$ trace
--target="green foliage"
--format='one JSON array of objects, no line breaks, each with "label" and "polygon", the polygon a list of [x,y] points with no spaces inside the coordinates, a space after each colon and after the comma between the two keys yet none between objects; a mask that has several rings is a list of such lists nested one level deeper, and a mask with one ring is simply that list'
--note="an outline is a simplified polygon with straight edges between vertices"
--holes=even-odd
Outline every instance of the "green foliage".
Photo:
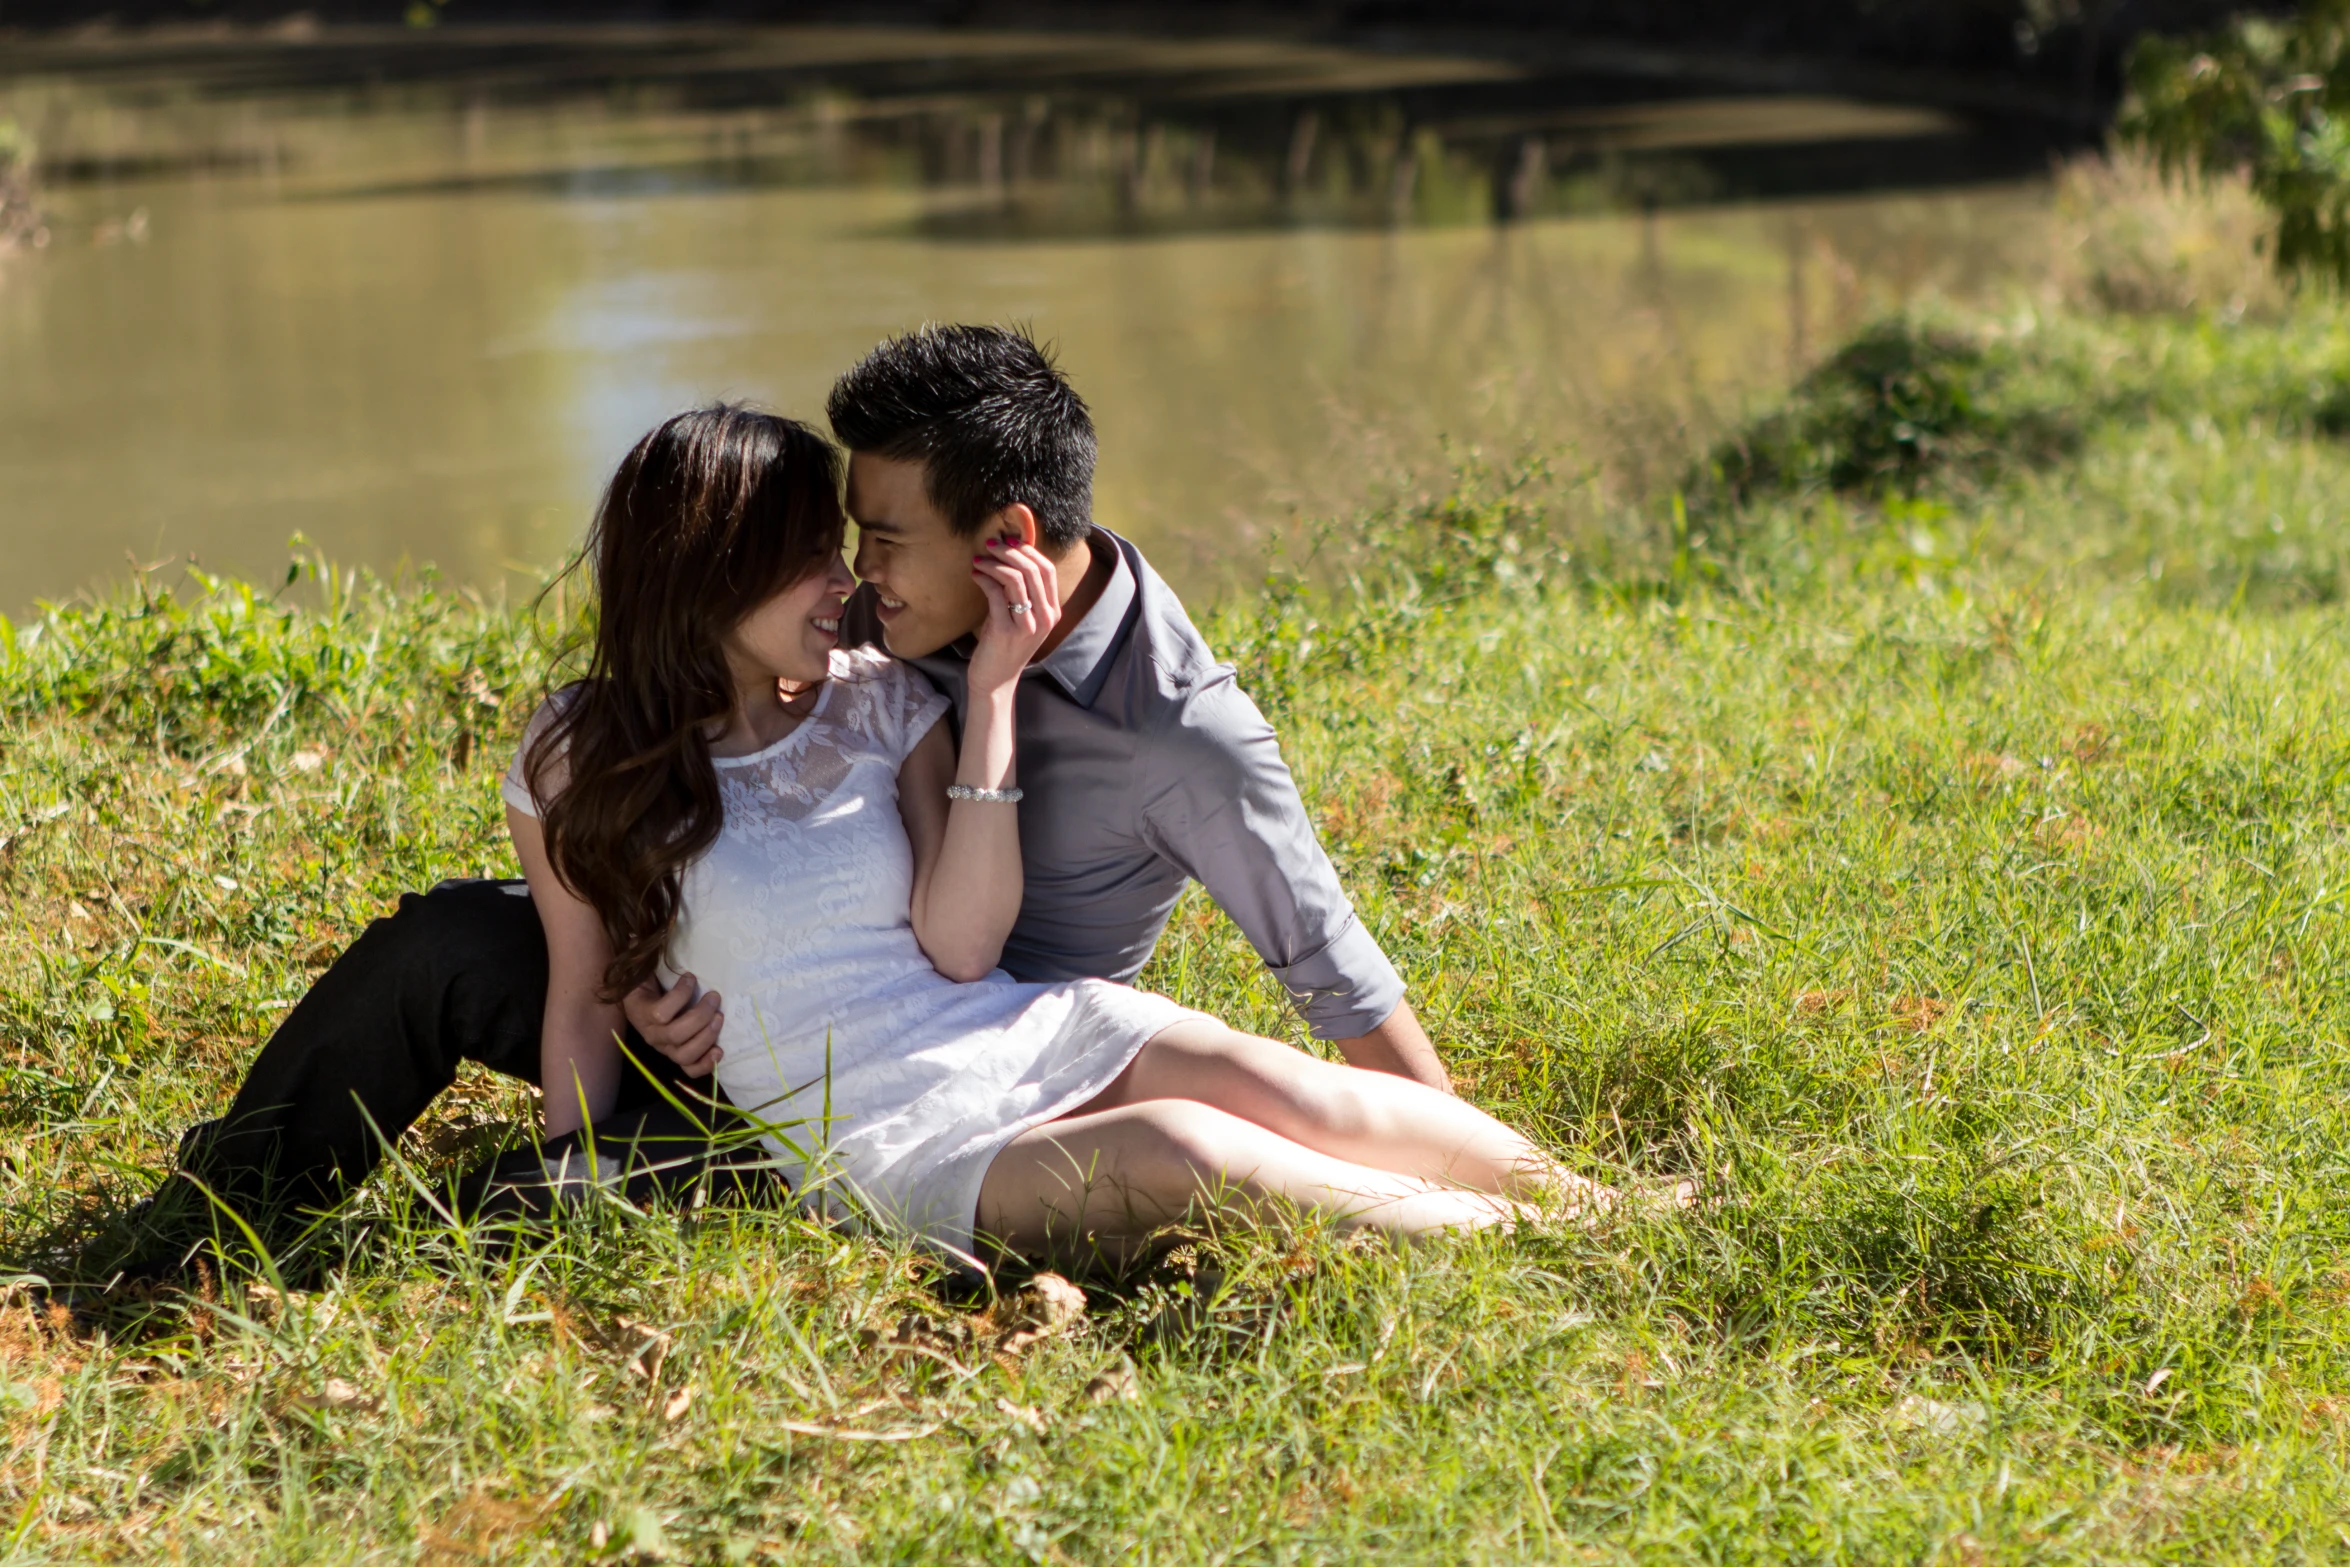
[{"label": "green foliage", "polygon": [[2241,17],[2216,34],[2191,40],[2148,35],[2136,47],[2129,70],[2133,100],[2121,123],[2122,133],[2149,143],[2168,166],[2224,173],[2248,169],[2254,194],[2276,215],[2275,260],[2283,271],[2350,282],[2350,0],[2309,0],[2292,18]]},{"label": "green foliage", "polygon": [[134,592],[97,602],[81,613],[50,617],[0,647],[0,669],[15,677],[0,689],[0,716],[73,715],[97,732],[135,735],[184,757],[240,736],[268,736],[284,722],[316,712],[348,719],[426,705],[453,712],[496,707],[509,689],[526,683],[522,668],[542,648],[544,627],[522,617],[488,616],[476,602],[446,597],[428,585],[396,598],[371,581],[305,561],[288,573],[286,588],[312,577],[324,602],[317,608],[297,607],[247,584],[189,571],[192,597],[140,583]]},{"label": "green foliage", "polygon": [[2078,444],[2077,409],[2007,396],[2020,356],[2012,345],[1947,326],[1899,316],[1875,322],[1803,379],[1782,409],[1749,425],[1716,447],[1690,484],[1695,510],[1716,511],[1770,497],[1821,491],[1872,495],[1915,495],[1924,485],[1986,480],[2017,466],[2046,463]]},{"label": "green foliage", "polygon": [[1472,455],[1455,463],[1449,487],[1436,495],[1400,498],[1315,526],[1303,547],[1273,562],[1257,593],[1215,622],[1218,650],[1235,665],[1258,702],[1276,712],[1311,681],[1368,657],[1394,656],[1424,623],[1493,598],[1536,594],[1560,565],[1543,507],[1553,476],[1538,460],[1499,471]]},{"label": "green foliage", "polygon": [[1656,506],[1618,528],[1614,558],[1584,550],[1582,567],[1619,588],[1635,572],[1670,594],[1710,581],[1770,591],[1807,591],[1824,575],[1943,580],[1966,569],[2142,576],[2161,597],[2202,602],[2330,602],[2350,591],[2350,544],[2336,522],[2350,495],[2338,444],[2350,406],[2350,332],[2337,305],[2307,299],[2274,323],[2233,325],[2207,316],[2025,316],[1963,324],[1899,317],[1873,325],[1774,408],[1722,442],[1690,474],[1682,507]]}]

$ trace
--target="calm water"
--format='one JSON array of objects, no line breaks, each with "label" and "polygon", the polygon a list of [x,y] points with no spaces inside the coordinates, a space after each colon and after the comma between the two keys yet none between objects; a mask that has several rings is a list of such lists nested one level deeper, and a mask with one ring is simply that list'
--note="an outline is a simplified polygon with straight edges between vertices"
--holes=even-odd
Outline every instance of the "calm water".
[{"label": "calm water", "polygon": [[[1439,439],[1587,452],[1770,392],[1864,312],[1924,292],[1981,292],[2039,260],[2041,195],[2028,180],[1964,184],[1966,136],[1938,115],[1829,101],[1686,96],[1662,103],[1569,81],[1535,93],[1500,65],[1240,46],[1124,44],[1078,83],[1058,44],[991,60],[986,38],[814,32],[759,35],[779,71],[728,103],[666,85],[594,95],[430,83],[358,87],[169,61],[97,71],[77,56],[0,83],[0,104],[42,140],[52,243],[0,263],[0,611],[15,613],[162,560],[275,579],[297,534],[343,564],[424,565],[486,587],[530,583],[575,543],[602,477],[636,433],[684,404],[731,396],[817,419],[830,378],[882,335],[929,318],[1025,322],[1057,342],[1102,431],[1099,516],[1139,539],[1180,583],[1212,587],[1299,508],[1331,509],[1439,456]],[[1790,148],[1838,183],[1833,153],[1856,147],[1953,188],[1754,202],[1738,189]],[[975,57],[999,90],[974,95]]]}]

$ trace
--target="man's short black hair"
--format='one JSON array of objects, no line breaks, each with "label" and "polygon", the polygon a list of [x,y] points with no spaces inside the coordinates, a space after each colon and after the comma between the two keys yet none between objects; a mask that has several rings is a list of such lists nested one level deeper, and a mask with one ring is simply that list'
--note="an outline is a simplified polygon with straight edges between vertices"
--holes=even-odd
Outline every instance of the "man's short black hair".
[{"label": "man's short black hair", "polygon": [[1089,534],[1096,438],[1087,407],[1045,350],[1023,331],[1003,327],[931,324],[886,340],[836,381],[826,407],[835,434],[851,451],[925,463],[927,495],[960,534],[975,534],[987,518],[1011,503],[1025,503],[1035,513],[1044,544],[1057,552],[1074,546]]}]

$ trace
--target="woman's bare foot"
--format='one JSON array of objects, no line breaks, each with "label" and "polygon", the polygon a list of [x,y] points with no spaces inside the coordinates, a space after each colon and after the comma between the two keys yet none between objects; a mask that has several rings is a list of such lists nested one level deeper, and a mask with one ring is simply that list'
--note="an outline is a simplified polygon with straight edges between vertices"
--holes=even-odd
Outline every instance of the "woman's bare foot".
[{"label": "woman's bare foot", "polygon": [[1522,1204],[1535,1205],[1569,1221],[1587,1220],[1612,1211],[1622,1196],[1611,1186],[1572,1172],[1546,1156],[1539,1156],[1515,1169],[1505,1186],[1509,1196]]},{"label": "woman's bare foot", "polygon": [[1647,1216],[1686,1211],[1697,1206],[1699,1195],[1696,1180],[1683,1178],[1655,1184],[1644,1182],[1625,1191],[1553,1165],[1539,1172],[1530,1172],[1518,1183],[1518,1195],[1526,1201],[1538,1203],[1569,1222],[1594,1220],[1624,1209]]}]

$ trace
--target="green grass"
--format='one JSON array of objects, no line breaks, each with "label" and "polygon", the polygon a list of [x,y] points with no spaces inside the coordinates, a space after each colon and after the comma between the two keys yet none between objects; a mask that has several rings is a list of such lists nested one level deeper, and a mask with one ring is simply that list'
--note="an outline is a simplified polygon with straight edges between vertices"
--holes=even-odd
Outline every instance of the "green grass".
[{"label": "green grass", "polygon": [[[1472,476],[1457,493],[1350,518],[1324,541],[1359,576],[1332,590],[1284,576],[1202,618],[1277,720],[1333,853],[1469,1094],[1600,1174],[1702,1177],[1700,1210],[1402,1254],[1306,1240],[1205,1236],[1152,1276],[1097,1288],[1080,1329],[992,1358],[979,1311],[908,1254],[770,1212],[591,1213],[517,1252],[438,1224],[392,1179],[352,1205],[350,1263],[321,1289],[280,1300],[241,1286],[97,1326],[9,1302],[0,1326],[0,1557],[162,1560],[674,1560],[2199,1562],[2349,1559],[2350,1175],[2350,639],[2345,317],[2312,303],[2268,326],[2169,320],[1942,321],[1880,333],[1912,358],[1899,386],[1839,364],[1693,468],[1684,496],[1601,518],[1539,469]],[[508,864],[493,781],[543,678],[539,624],[427,585],[394,591],[338,579],[296,612],[235,584],[123,595],[18,628],[0,656],[0,1234],[26,1266],[149,1187],[182,1125],[219,1104],[287,1001],[399,891]],[[1148,982],[1261,1029],[1295,1037],[1278,994],[1232,929],[1196,899],[1179,913]],[[516,1091],[473,1078],[404,1149],[420,1173],[463,1161],[485,1123],[528,1113]],[[876,1336],[922,1315],[944,1362]],[[1088,1384],[1131,1364],[1137,1397],[1093,1401]]]}]

